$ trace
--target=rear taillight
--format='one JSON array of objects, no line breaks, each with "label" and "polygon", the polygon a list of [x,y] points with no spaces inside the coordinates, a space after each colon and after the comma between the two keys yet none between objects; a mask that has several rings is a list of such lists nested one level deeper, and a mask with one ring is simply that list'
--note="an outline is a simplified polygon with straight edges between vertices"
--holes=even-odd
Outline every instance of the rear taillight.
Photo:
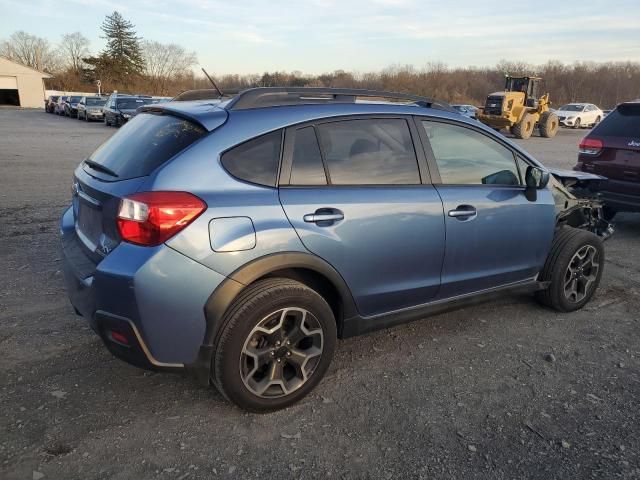
[{"label": "rear taillight", "polygon": [[600,154],[603,149],[604,145],[602,141],[597,139],[583,138],[579,145],[579,153],[589,155],[596,155]]},{"label": "rear taillight", "polygon": [[122,199],[119,207],[117,223],[119,232],[123,241],[144,246],[153,246],[161,244],[183,229],[197,218],[207,207],[206,203],[194,195],[184,192],[158,191],[160,192],[149,192],[137,193]]}]

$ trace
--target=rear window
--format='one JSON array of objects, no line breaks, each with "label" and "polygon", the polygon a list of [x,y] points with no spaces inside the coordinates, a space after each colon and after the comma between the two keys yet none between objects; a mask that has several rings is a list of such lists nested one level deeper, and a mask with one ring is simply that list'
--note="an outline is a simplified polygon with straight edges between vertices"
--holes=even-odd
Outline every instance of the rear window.
[{"label": "rear window", "polygon": [[135,117],[96,150],[88,159],[100,165],[107,171],[111,171],[118,176],[113,180],[120,180],[149,175],[153,170],[196,141],[206,135],[206,130],[200,126],[187,120],[175,116],[145,113],[141,113]]},{"label": "rear window", "polygon": [[594,128],[593,132],[595,135],[615,137],[636,137],[640,136],[640,102],[636,105],[622,105],[607,115],[601,123]]},{"label": "rear window", "polygon": [[237,178],[248,182],[266,186],[275,187],[278,171],[281,147],[282,131],[275,131],[246,142],[224,153],[221,158],[221,162],[224,168],[232,175]]},{"label": "rear window", "polygon": [[136,109],[141,106],[152,103],[150,99],[132,98],[126,98],[124,99],[117,99],[116,104],[118,109]]},{"label": "rear window", "polygon": [[106,99],[98,98],[87,98],[86,101],[86,105],[91,106],[100,106],[105,104],[106,103]]}]

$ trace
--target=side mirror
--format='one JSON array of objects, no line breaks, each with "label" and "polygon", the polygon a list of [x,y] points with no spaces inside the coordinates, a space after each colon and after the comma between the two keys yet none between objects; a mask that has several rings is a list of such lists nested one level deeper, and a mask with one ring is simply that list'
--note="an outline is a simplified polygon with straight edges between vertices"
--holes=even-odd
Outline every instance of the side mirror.
[{"label": "side mirror", "polygon": [[532,166],[528,166],[525,175],[525,182],[526,186],[525,191],[525,197],[530,201],[536,201],[537,197],[537,190],[545,188],[548,184],[550,178],[550,174],[538,167]]}]

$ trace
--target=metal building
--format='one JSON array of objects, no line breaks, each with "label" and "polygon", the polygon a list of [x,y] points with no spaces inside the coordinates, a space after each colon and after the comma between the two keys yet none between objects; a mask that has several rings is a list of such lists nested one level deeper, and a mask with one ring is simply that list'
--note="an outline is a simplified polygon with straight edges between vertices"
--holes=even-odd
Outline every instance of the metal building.
[{"label": "metal building", "polygon": [[44,108],[44,78],[51,78],[51,75],[39,71],[12,61],[5,57],[0,56],[0,105],[13,105],[30,108]]}]

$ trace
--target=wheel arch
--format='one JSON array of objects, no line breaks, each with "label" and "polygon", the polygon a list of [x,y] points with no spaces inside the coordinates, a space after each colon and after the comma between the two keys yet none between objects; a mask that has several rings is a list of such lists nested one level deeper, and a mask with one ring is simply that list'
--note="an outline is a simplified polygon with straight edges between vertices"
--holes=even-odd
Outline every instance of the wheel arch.
[{"label": "wheel arch", "polygon": [[220,325],[220,321],[226,311],[240,293],[248,286],[255,282],[264,278],[282,277],[297,280],[315,290],[327,300],[335,315],[339,333],[345,318],[350,318],[358,314],[356,305],[350,290],[341,275],[328,262],[313,254],[298,252],[283,252],[263,256],[244,265],[229,275],[227,279],[212,292],[204,307],[207,326],[203,345],[213,345]]},{"label": "wheel arch", "polygon": [[232,273],[212,292],[204,306],[204,312],[206,324],[204,338],[196,359],[192,364],[185,365],[185,369],[201,384],[207,384],[210,378],[209,374],[214,347],[221,328],[221,321],[226,311],[241,292],[247,287],[257,281],[266,278],[281,277],[297,280],[315,290],[327,300],[335,315],[339,337],[341,336],[345,318],[349,319],[358,315],[357,308],[351,292],[342,276],[328,262],[313,254],[298,252],[282,252],[264,256],[247,263]]}]

